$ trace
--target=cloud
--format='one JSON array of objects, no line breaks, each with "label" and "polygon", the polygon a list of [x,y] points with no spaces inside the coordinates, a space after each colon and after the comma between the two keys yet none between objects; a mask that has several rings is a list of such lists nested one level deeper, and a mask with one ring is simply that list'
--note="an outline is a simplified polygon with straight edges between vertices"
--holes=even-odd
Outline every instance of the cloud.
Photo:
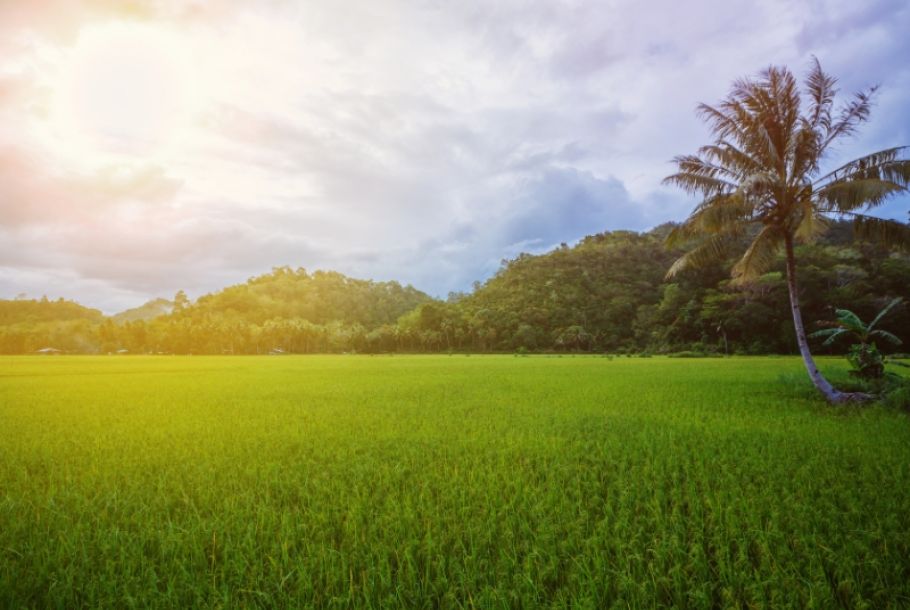
[{"label": "cloud", "polygon": [[623,184],[615,178],[599,179],[590,173],[571,169],[548,168],[538,177],[524,186],[522,194],[503,216],[503,237],[507,244],[524,243],[548,246],[561,241],[572,241],[611,226],[642,230],[647,227],[640,206],[633,202]]},{"label": "cloud", "polygon": [[[148,0],[131,2],[42,0],[0,4],[0,114],[5,126],[0,141],[0,295],[58,293],[112,311],[184,288],[195,296],[282,265],[335,269],[355,276],[401,280],[438,295],[467,288],[496,271],[502,258],[550,247],[608,229],[642,229],[685,216],[696,202],[660,184],[674,155],[695,151],[709,136],[693,113],[696,103],[721,99],[732,81],[774,63],[802,71],[814,53],[849,91],[874,83],[883,84],[871,119],[859,136],[832,153],[832,164],[864,151],[910,142],[910,67],[906,63],[910,9],[897,0],[860,4],[829,0],[804,3],[659,2],[646,11],[630,0],[606,4],[586,0],[431,3],[320,3]],[[57,154],[51,121],[54,90],[82,27],[113,19],[170,30],[186,47],[185,59],[205,96],[180,146],[161,158],[134,158],[98,164]],[[884,213],[905,218],[907,199],[883,207]]]},{"label": "cloud", "polygon": [[68,173],[54,175],[37,160],[20,151],[9,149],[0,152],[0,224],[8,228],[20,225],[73,223],[88,219],[93,221],[110,214],[116,214],[128,208],[133,213],[137,206],[158,207],[173,200],[180,190],[180,181],[166,175],[163,169],[154,165],[134,167],[106,167],[91,175]]}]

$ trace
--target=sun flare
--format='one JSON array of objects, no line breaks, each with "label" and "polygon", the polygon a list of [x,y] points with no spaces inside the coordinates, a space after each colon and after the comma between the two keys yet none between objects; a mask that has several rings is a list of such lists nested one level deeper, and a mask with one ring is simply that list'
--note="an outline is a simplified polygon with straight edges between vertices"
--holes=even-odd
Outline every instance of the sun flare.
[{"label": "sun flare", "polygon": [[101,164],[115,160],[155,158],[179,142],[187,130],[198,100],[191,72],[190,52],[183,39],[171,32],[149,26],[114,22],[85,28],[64,61],[55,92],[51,123],[52,136],[61,150],[83,163]]}]

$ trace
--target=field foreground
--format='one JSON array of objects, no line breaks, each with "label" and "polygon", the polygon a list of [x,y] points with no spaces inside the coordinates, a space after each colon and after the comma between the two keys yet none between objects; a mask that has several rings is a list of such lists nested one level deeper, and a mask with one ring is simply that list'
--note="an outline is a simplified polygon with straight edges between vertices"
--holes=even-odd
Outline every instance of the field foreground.
[{"label": "field foreground", "polygon": [[0,607],[509,607],[712,606],[907,607],[910,603],[910,417],[881,409],[835,411],[808,399],[778,376],[802,371],[798,359],[748,358],[697,360],[478,356],[328,357],[0,357]]}]

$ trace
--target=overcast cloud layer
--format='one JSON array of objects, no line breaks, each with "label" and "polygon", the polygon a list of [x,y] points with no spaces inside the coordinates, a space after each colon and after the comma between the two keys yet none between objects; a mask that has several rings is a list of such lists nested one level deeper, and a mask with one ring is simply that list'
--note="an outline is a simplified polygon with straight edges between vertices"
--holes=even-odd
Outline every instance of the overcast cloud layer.
[{"label": "overcast cloud layer", "polygon": [[[910,5],[905,0],[778,2],[400,2],[224,2],[5,2],[0,5],[0,276],[0,299],[17,295],[65,297],[112,312],[184,289],[194,297],[280,266],[332,269],[357,277],[400,280],[440,297],[490,276],[504,259],[523,251],[537,252],[608,229],[641,230],[684,217],[695,202],[660,184],[673,155],[692,152],[709,137],[693,111],[696,103],[720,100],[733,80],[777,63],[804,73],[813,54],[850,91],[881,83],[872,120],[831,158],[831,165],[862,152],[910,142]],[[66,57],[85,27],[116,20],[164,29],[188,41],[187,67],[209,88],[182,146],[164,159],[136,158],[94,165],[56,155],[43,136]],[[906,220],[908,200],[891,202],[882,212]]]}]

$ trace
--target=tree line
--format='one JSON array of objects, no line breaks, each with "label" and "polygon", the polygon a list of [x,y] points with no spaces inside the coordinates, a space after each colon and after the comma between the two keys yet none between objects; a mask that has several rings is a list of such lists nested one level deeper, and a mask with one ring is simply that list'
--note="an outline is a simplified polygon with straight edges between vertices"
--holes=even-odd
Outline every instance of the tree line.
[{"label": "tree line", "polygon": [[[684,251],[664,245],[672,223],[645,232],[615,231],[588,236],[572,247],[564,245],[542,255],[523,254],[504,262],[496,274],[467,293],[450,294],[447,299],[435,299],[410,286],[349,278],[339,273],[283,267],[191,302],[182,291],[171,301],[156,300],[142,308],[111,317],[68,300],[29,299],[0,300],[0,354],[29,354],[48,346],[69,353],[183,354],[521,352],[752,354],[797,353],[789,308],[783,255],[777,257],[766,272],[746,283],[733,283],[729,273],[733,260],[724,258],[684,271],[665,281],[666,271]],[[854,239],[852,224],[836,221],[822,238],[795,250],[800,264],[803,317],[810,323],[833,319],[835,308],[847,307],[861,316],[871,316],[895,296],[910,300],[910,256]],[[905,306],[891,313],[890,325],[904,342],[910,341],[910,313]]]}]

